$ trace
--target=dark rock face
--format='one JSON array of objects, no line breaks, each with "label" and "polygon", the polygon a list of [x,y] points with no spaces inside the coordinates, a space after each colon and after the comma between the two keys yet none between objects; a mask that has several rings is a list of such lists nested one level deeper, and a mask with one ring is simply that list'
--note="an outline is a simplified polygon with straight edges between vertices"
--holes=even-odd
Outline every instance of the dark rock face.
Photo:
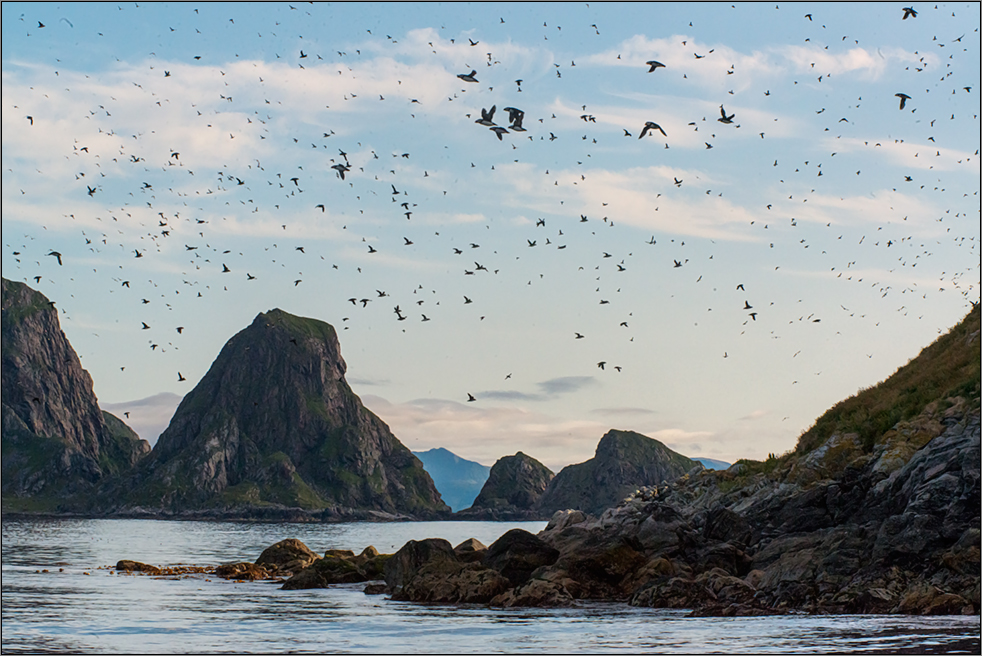
[{"label": "dark rock face", "polygon": [[207,508],[219,509],[285,507],[319,511],[341,508],[368,510],[430,518],[449,512],[419,460],[395,438],[383,422],[364,407],[344,380],[345,368],[335,330],[325,323],[274,310],[259,314],[251,325],[229,340],[205,376],[184,399],[141,470],[143,480],[128,500],[129,505],[172,511]]},{"label": "dark rock face", "polygon": [[516,528],[508,531],[490,546],[484,560],[487,566],[500,572],[513,586],[526,582],[537,568],[551,566],[559,556],[559,551],[529,532]]},{"label": "dark rock face", "polygon": [[388,587],[393,590],[397,590],[405,585],[412,579],[423,565],[432,562],[458,562],[452,547],[448,541],[438,538],[432,538],[420,541],[411,540],[392,556],[385,565],[384,578]]},{"label": "dark rock face", "polygon": [[600,440],[594,458],[582,463],[565,467],[550,483],[535,505],[540,512],[549,513],[565,509],[576,509],[595,514],[615,505],[642,485],[655,485],[674,480],[699,464],[673,451],[656,440],[634,432],[611,430]]},{"label": "dark rock face", "polygon": [[468,512],[475,515],[479,511],[490,511],[499,515],[533,513],[535,505],[554,476],[553,472],[536,460],[519,451],[514,455],[501,458],[492,467],[488,477]]},{"label": "dark rock face", "polygon": [[448,541],[441,539],[428,539],[420,541],[410,541],[386,562],[384,570],[386,585],[394,600],[454,603],[488,603],[491,599],[507,590],[509,583],[501,574],[478,561],[466,562],[459,559]]},{"label": "dark rock face", "polygon": [[150,451],[149,445],[117,418],[99,409],[91,380],[59,326],[57,312],[47,298],[23,284],[2,279],[2,488],[4,508],[19,509],[27,499],[43,500],[36,510],[84,509],[98,483],[111,475],[125,472]]}]

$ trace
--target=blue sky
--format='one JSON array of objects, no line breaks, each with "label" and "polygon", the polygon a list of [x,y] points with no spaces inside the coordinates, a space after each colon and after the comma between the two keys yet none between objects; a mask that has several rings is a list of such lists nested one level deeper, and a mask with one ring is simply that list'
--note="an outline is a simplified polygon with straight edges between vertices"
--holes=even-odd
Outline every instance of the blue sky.
[{"label": "blue sky", "polygon": [[[687,455],[728,460],[785,452],[831,404],[883,379],[962,317],[979,297],[979,4],[914,4],[917,15],[904,20],[903,3],[621,4],[165,4],[3,3],[3,276],[27,282],[57,303],[63,328],[93,377],[99,400],[152,440],[230,337],[271,307],[327,321],[338,328],[350,384],[414,451],[440,446],[485,465],[521,449],[554,469],[588,458],[608,428],[638,430]],[[493,106],[502,138],[476,121]],[[512,129],[506,106],[524,110],[523,131]],[[664,130],[638,138],[649,120]]]}]

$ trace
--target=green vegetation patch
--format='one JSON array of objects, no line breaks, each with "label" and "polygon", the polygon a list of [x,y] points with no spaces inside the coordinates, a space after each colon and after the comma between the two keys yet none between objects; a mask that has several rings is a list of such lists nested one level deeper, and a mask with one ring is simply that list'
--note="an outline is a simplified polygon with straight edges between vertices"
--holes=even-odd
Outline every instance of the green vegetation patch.
[{"label": "green vegetation patch", "polygon": [[315,319],[299,317],[276,308],[263,315],[269,324],[283,327],[293,334],[307,338],[311,338],[327,342],[337,342],[336,330],[330,324]]},{"label": "green vegetation patch", "polygon": [[802,456],[823,444],[835,433],[857,433],[867,454],[900,421],[909,420],[919,414],[932,402],[959,396],[968,399],[972,408],[979,408],[980,386],[980,306],[975,306],[962,322],[926,348],[917,356],[884,381],[836,404],[816,421],[814,425],[799,438],[796,452]]}]

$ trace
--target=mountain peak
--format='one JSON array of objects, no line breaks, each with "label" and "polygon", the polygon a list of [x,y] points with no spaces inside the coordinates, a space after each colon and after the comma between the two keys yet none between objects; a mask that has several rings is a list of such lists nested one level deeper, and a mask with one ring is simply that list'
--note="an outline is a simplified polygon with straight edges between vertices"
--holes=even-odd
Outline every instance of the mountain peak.
[{"label": "mountain peak", "polygon": [[185,396],[166,430],[161,434],[148,464],[149,478],[130,501],[137,504],[176,508],[283,506],[315,510],[334,507],[425,515],[447,511],[434,485],[418,459],[394,437],[382,420],[365,408],[343,378],[346,369],[335,329],[328,323],[274,309],[258,315],[252,323],[229,340],[197,386]]}]

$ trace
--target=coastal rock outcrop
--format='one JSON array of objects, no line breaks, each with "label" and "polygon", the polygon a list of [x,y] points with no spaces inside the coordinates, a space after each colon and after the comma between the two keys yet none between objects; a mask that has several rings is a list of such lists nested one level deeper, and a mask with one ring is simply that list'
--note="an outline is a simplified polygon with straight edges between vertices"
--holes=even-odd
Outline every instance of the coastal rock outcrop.
[{"label": "coastal rock outcrop", "polygon": [[99,409],[91,378],[61,329],[54,304],[43,295],[22,283],[2,279],[2,489],[4,510],[61,511],[83,511],[88,508],[97,485],[111,475],[127,472],[150,451],[149,443],[139,438],[121,419]]},{"label": "coastal rock outcrop", "polygon": [[611,430],[599,441],[594,458],[581,463],[567,466],[554,477],[536,502],[535,509],[547,516],[557,510],[576,509],[595,514],[615,505],[640,486],[654,485],[673,480],[700,464],[669,449],[657,440],[631,431]]},{"label": "coastal rock outcrop", "polygon": [[537,460],[519,451],[514,455],[501,458],[492,467],[487,479],[470,508],[458,513],[458,517],[465,519],[511,520],[524,519],[537,519],[543,514],[534,508],[550,482],[555,477],[554,473]]},{"label": "coastal rock outcrop", "polygon": [[335,329],[325,322],[295,316],[277,309],[258,315],[251,325],[230,339],[200,382],[186,395],[140,471],[122,509],[137,507],[160,513],[179,513],[204,509],[263,516],[268,508],[296,508],[310,513],[343,517],[346,511],[373,511],[411,518],[435,518],[450,513],[420,461],[394,437],[385,423],[363,406],[344,379],[345,367]]}]

